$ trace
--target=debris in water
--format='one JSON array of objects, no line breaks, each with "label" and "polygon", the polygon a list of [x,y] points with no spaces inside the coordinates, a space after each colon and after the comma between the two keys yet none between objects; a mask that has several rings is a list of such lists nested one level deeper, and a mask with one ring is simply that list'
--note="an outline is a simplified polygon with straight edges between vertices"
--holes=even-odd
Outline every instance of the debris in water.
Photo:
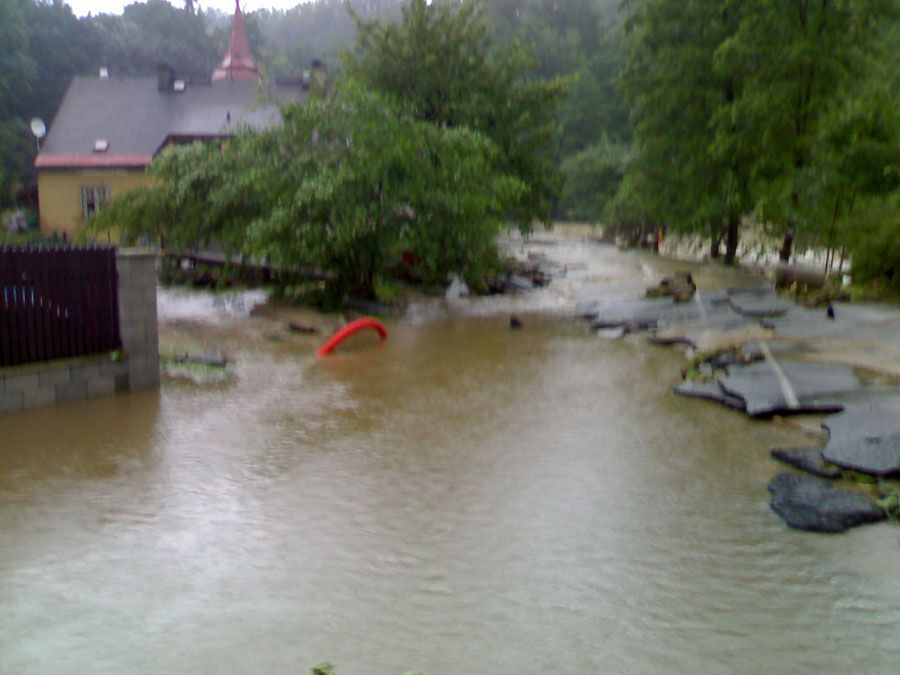
[{"label": "debris in water", "polygon": [[188,363],[219,368],[225,368],[228,364],[226,357],[199,356],[186,354],[172,356],[172,361],[179,364]]},{"label": "debris in water", "polygon": [[455,300],[467,297],[469,296],[469,289],[466,283],[457,276],[458,275],[453,274],[449,285],[445,293],[445,300]]},{"label": "debris in water", "polygon": [[306,325],[295,321],[291,321],[288,323],[288,327],[291,332],[303,334],[314,334],[318,333],[318,329],[314,326]]},{"label": "debris in water", "polygon": [[677,271],[671,278],[667,277],[662,279],[660,283],[656,286],[651,287],[646,290],[646,297],[651,298],[668,297],[672,297],[674,301],[678,303],[687,301],[693,298],[696,291],[696,285],[693,280],[691,273],[686,271]]}]

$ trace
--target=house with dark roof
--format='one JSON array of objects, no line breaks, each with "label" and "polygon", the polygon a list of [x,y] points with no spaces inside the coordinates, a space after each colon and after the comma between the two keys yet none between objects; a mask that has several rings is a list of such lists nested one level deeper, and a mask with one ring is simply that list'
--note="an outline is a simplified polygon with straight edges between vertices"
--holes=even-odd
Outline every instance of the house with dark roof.
[{"label": "house with dark roof", "polygon": [[110,78],[107,68],[100,68],[99,77],[77,77],[71,82],[35,162],[38,181],[41,232],[72,236],[112,196],[148,182],[146,167],[167,145],[198,140],[213,141],[230,137],[240,125],[258,128],[280,124],[279,102],[302,101],[308,92],[310,81],[309,73],[296,80],[265,83],[250,53],[243,17],[237,0],[229,44],[221,63],[207,81],[177,79],[174,69],[161,65],[156,77]]}]

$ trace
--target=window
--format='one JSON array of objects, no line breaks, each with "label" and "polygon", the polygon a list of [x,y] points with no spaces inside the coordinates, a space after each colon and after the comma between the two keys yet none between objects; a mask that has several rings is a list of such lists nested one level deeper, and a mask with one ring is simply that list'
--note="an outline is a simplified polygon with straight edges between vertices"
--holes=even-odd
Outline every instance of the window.
[{"label": "window", "polygon": [[107,186],[81,186],[81,193],[82,216],[84,220],[88,220],[99,211],[103,203],[108,199],[109,191]]}]

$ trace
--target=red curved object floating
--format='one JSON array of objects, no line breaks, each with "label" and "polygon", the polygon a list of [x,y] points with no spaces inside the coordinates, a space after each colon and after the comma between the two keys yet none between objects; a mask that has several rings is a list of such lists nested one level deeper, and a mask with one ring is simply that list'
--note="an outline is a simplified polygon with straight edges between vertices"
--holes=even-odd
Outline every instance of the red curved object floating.
[{"label": "red curved object floating", "polygon": [[387,339],[387,332],[383,325],[376,319],[372,317],[363,317],[349,323],[338,331],[321,346],[317,352],[317,357],[323,357],[329,355],[339,344],[352,335],[362,330],[370,328],[378,332],[382,339]]}]

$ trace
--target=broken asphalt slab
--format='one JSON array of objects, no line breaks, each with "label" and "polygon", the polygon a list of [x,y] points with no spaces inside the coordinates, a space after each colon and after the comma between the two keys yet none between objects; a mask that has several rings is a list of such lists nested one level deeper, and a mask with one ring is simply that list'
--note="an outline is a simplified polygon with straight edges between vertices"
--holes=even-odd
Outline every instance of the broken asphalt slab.
[{"label": "broken asphalt slab", "polygon": [[746,407],[745,401],[740,397],[731,395],[723,391],[718,382],[714,380],[699,381],[695,380],[685,380],[674,388],[674,392],[679,395],[691,398],[695,398],[715,401],[737,410],[744,411]]},{"label": "broken asphalt slab", "polygon": [[691,301],[676,302],[671,298],[614,299],[600,300],[583,306],[581,314],[597,328],[627,327],[631,330],[660,330],[657,339],[662,342],[675,342],[684,341],[683,336],[688,333],[702,331],[724,332],[745,326],[753,322],[734,312],[729,305],[715,302],[698,294]]},{"label": "broken asphalt slab", "polygon": [[821,478],[834,479],[840,477],[841,473],[840,469],[825,463],[820,449],[812,448],[786,449],[776,448],[771,450],[771,456],[775,459],[810,474]]},{"label": "broken asphalt slab", "polygon": [[790,526],[801,530],[831,533],[839,533],[856,526],[886,519],[886,513],[875,503],[863,495],[838,489],[831,483],[819,478],[792,473],[781,473],[767,485],[771,495],[770,507]]},{"label": "broken asphalt slab", "polygon": [[783,300],[775,293],[774,289],[768,287],[745,290],[735,290],[729,291],[729,304],[737,313],[750,318],[758,318],[782,316],[795,306]]},{"label": "broken asphalt slab", "polygon": [[794,305],[789,312],[783,316],[770,319],[766,322],[781,336],[788,338],[813,339],[848,337],[859,339],[885,340],[895,342],[900,334],[900,314],[895,307],[878,304],[853,304],[835,303],[833,307],[834,319],[828,317],[825,308],[808,308]]},{"label": "broken asphalt slab", "polygon": [[778,414],[792,414],[816,412],[833,413],[841,411],[844,405],[834,399],[839,395],[857,390],[862,386],[850,368],[839,366],[798,362],[776,362],[769,359],[744,366],[729,367],[725,378],[719,383],[726,394],[739,397],[745,401],[747,414],[753,417],[763,417]]},{"label": "broken asphalt slab", "polygon": [[843,412],[827,418],[822,424],[829,432],[829,439],[822,455],[827,461],[840,467],[876,476],[900,476],[900,397],[892,396],[862,404],[850,406]]},{"label": "broken asphalt slab", "polygon": [[688,397],[716,401],[734,409],[741,410],[753,417],[768,417],[776,414],[837,413],[844,409],[843,398],[847,395],[859,391],[861,385],[850,369],[845,367],[797,362],[771,363],[767,361],[760,361],[745,365],[729,365],[723,379],[685,380],[673,388],[676,394]]}]

